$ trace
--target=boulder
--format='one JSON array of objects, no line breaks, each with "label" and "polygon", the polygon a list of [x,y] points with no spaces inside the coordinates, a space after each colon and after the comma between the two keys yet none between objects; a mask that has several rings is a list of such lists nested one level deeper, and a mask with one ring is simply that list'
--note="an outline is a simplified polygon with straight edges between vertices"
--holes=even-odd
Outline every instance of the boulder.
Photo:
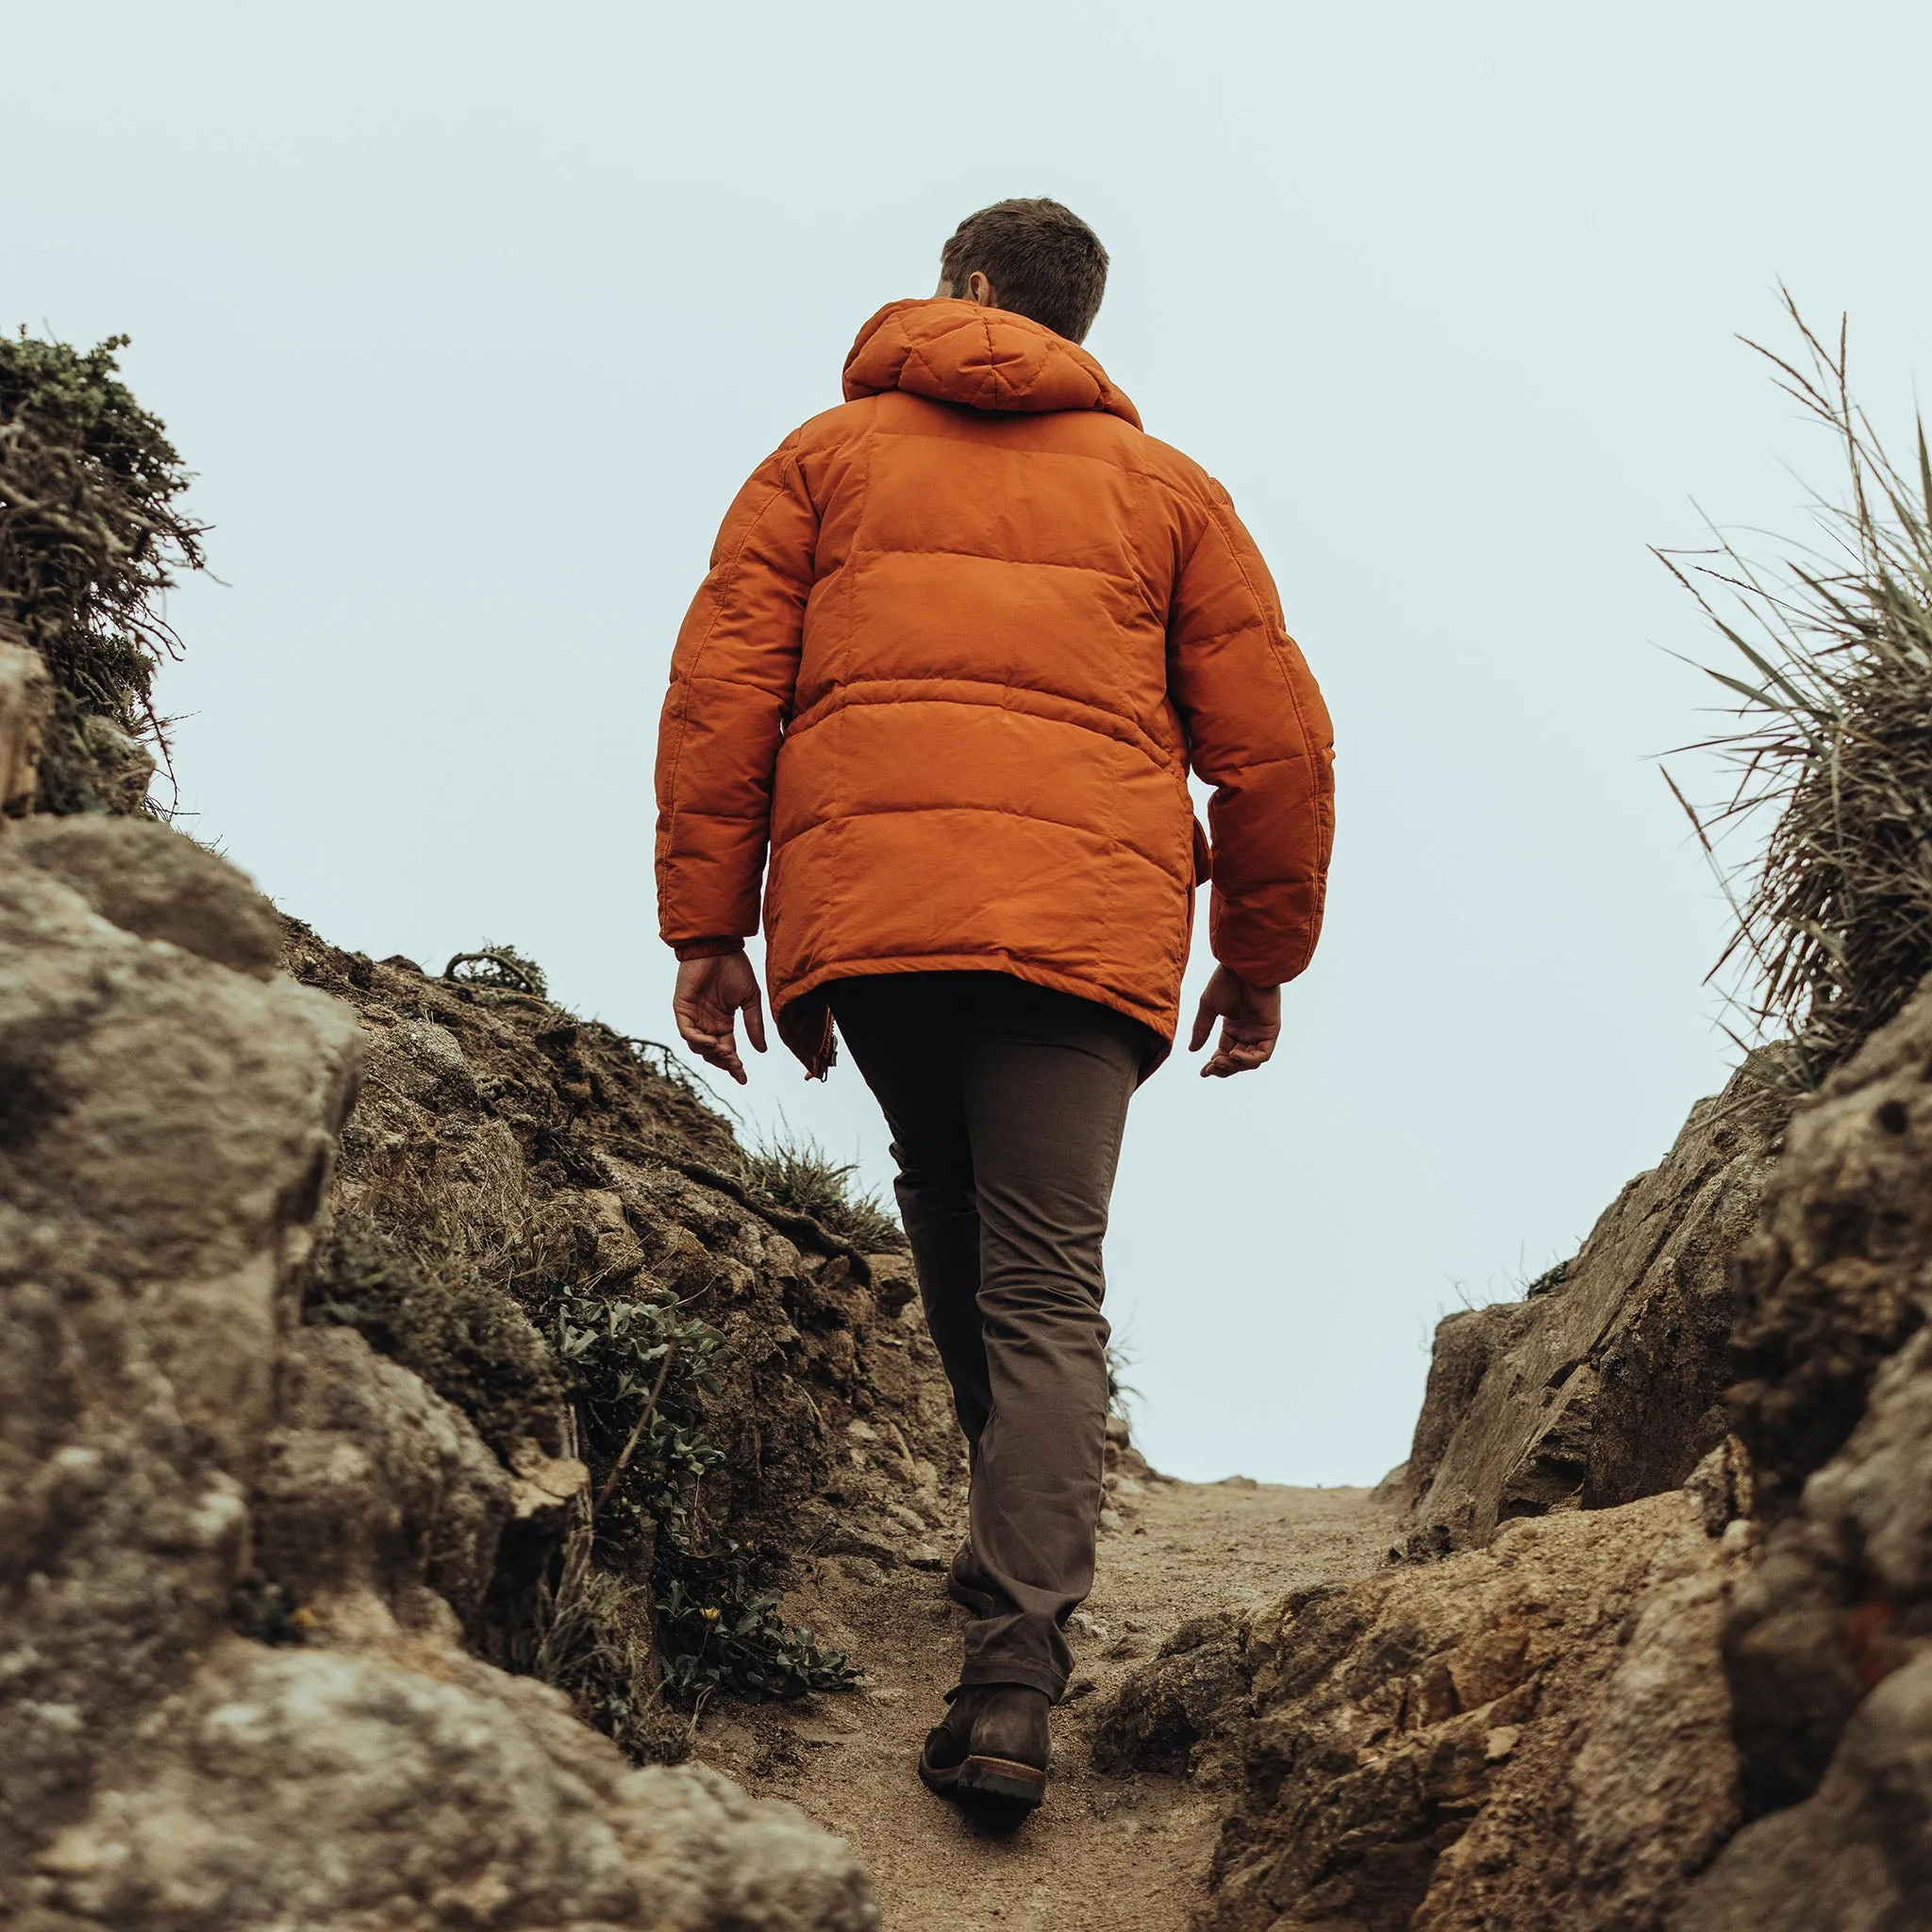
[{"label": "boulder", "polygon": [[1670,1922],[1670,1932],[1915,1932],[1932,1918],[1932,1656],[1924,1655],[1880,1683],[1852,1716],[1821,1786],[1807,1801],[1753,1823],[1737,1835]]},{"label": "boulder", "polygon": [[755,1805],[710,1774],[632,1768],[545,1687],[506,1675],[464,1652],[459,1632],[515,1505],[514,1481],[459,1412],[348,1330],[300,1327],[296,1295],[359,1063],[359,1029],[338,1003],[266,971],[260,903],[242,877],[161,825],[92,817],[0,833],[0,1922],[33,1932],[239,1932],[243,1928],[722,1928],[855,1932],[877,1923],[865,1880],[842,1847],[783,1807]]},{"label": "boulder", "polygon": [[38,792],[40,763],[54,707],[54,684],[40,655],[17,640],[18,634],[0,617],[0,818],[19,818],[31,810]]},{"label": "boulder", "polygon": [[1428,1388],[1404,1481],[1414,1501],[1409,1553],[1424,1556],[1481,1544],[1509,1519],[1567,1507],[1602,1508],[1675,1489],[1724,1438],[1733,1309],[1729,1259],[1751,1228],[1790,1105],[1745,1068],[1718,1097],[1699,1103],[1663,1164],[1627,1184],[1574,1260],[1542,1279],[1526,1300],[1452,1315],[1439,1328]]},{"label": "boulder", "polygon": [[1402,1565],[1357,1584],[1298,1592],[1250,1624],[1244,1649],[1251,1689],[1241,1715],[1242,1790],[1214,1857],[1209,1932],[1272,1932],[1310,1923],[1376,1932],[1651,1932],[1738,1824],[1740,1804],[1719,1648],[1726,1587],[1749,1541],[1741,1526],[1712,1538],[1699,1498],[1682,1491],[1605,1510],[1507,1523],[1487,1548],[1424,1566]]}]

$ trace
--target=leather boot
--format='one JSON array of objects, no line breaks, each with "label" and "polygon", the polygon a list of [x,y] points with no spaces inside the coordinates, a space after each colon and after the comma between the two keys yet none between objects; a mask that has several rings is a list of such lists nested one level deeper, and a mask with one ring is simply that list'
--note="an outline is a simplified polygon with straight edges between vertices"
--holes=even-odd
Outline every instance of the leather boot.
[{"label": "leather boot", "polygon": [[1043,1801],[1050,1753],[1049,1699],[1043,1691],[1018,1685],[972,1686],[956,1693],[944,1720],[928,1733],[919,1767],[921,1776],[930,1789],[944,1795],[988,1801],[1005,1808],[1032,1809]]}]

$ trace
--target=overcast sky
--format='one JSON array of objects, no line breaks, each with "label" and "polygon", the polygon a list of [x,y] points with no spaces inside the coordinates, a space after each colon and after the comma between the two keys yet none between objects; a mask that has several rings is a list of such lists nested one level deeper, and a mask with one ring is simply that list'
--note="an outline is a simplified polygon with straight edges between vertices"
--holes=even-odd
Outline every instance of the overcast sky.
[{"label": "overcast sky", "polygon": [[[1734,336],[1780,334],[1778,280],[1820,321],[1851,311],[1856,375],[1880,425],[1903,435],[1932,316],[1922,172],[1932,12],[1920,5],[1667,4],[1035,5],[1000,15],[885,5],[207,5],[6,8],[7,164],[0,181],[0,320],[82,342],[126,330],[128,375],[195,469],[215,571],[173,603],[189,658],[165,677],[190,822],[333,941],[430,965],[488,937],[534,953],[562,1001],[632,1033],[669,1038],[670,956],[656,941],[650,867],[653,734],[673,638],[734,488],[798,421],[836,402],[844,350],[883,302],[931,291],[940,243],[964,212],[1007,194],[1054,194],[1094,224],[1113,256],[1110,292],[1089,344],[1157,433],[1221,476],[1263,548],[1338,725],[1339,831],[1327,933],[1263,1074],[1204,1084],[1177,1056],[1135,1103],[1109,1246],[1109,1309],[1134,1360],[1144,1446],[1178,1474],[1372,1481],[1406,1454],[1435,1318],[1567,1257],[1630,1174],[1653,1163],[1732,1058],[1703,975],[1722,938],[1722,908],[1655,759],[1707,727],[1708,689],[1669,654],[1706,649],[1694,613],[1645,548],[1700,541],[1699,505],[1722,524],[1803,530],[1801,476],[1833,484],[1832,456]],[[849,1064],[818,1088],[774,1052],[736,1102],[758,1128],[789,1124],[885,1181],[884,1132]]]}]

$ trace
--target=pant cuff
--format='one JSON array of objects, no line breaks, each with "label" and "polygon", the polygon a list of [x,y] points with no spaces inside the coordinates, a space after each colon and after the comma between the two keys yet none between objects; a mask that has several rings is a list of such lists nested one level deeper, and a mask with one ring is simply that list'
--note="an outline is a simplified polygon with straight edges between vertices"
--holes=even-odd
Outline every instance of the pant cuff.
[{"label": "pant cuff", "polygon": [[980,1686],[1005,1684],[1018,1685],[1042,1691],[1056,1704],[1061,1700],[1068,1680],[1067,1674],[1057,1673],[1049,1666],[1015,1661],[1008,1662],[981,1658],[965,1664],[956,1689],[948,1694],[948,1703],[963,1690]]}]

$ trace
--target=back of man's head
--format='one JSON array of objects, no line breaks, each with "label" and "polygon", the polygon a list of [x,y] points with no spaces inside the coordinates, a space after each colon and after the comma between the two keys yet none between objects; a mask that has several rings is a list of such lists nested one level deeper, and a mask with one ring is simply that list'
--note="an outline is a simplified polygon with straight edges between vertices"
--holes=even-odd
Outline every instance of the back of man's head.
[{"label": "back of man's head", "polygon": [[1101,305],[1108,263],[1108,254],[1094,232],[1067,208],[1050,198],[1006,199],[979,210],[963,220],[942,249],[941,275],[954,296],[965,297],[972,275],[983,275],[996,307],[1026,316],[1075,343],[1084,340]]}]

